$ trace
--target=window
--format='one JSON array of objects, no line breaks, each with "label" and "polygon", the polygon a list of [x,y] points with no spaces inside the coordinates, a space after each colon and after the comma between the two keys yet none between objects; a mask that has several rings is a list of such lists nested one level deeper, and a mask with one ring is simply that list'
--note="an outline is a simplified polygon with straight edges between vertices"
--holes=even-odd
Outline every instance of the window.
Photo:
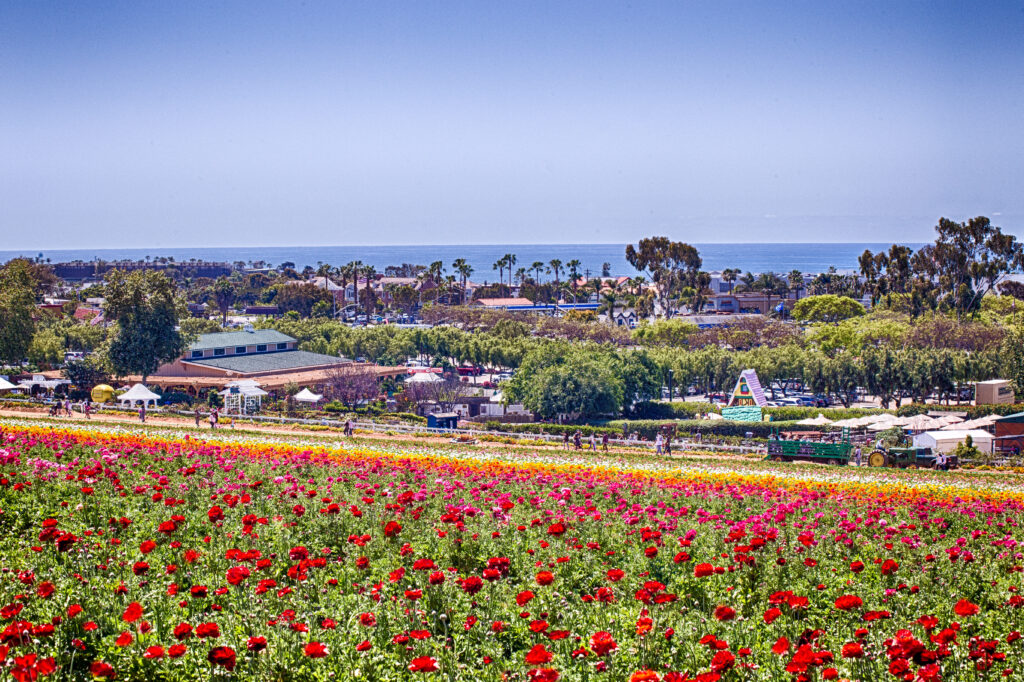
[{"label": "window", "polygon": [[223,356],[227,353],[225,348],[217,348],[215,349],[214,350],[214,356]]},{"label": "window", "polygon": [[235,354],[243,354],[247,352],[247,347],[245,346],[237,346],[235,349]]},{"label": "window", "polygon": [[287,350],[288,343],[284,342],[280,342],[282,343],[277,343],[276,348],[278,350]]},{"label": "window", "polygon": [[256,351],[259,352],[266,352],[267,350],[267,345],[265,344],[260,344],[256,346]]},{"label": "window", "polygon": [[204,354],[204,351],[200,350],[193,350],[191,353],[191,358],[195,359],[198,358],[202,358]]}]

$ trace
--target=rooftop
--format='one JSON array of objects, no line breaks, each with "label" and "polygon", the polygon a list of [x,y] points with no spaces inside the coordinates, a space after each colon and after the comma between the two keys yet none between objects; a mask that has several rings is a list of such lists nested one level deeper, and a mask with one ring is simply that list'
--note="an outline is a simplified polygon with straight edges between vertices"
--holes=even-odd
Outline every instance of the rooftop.
[{"label": "rooftop", "polygon": [[183,362],[245,374],[251,374],[265,372],[295,370],[293,369],[320,367],[352,362],[345,358],[299,350],[288,351],[188,360]]},{"label": "rooftop", "polygon": [[201,334],[198,339],[189,346],[189,350],[206,350],[218,348],[227,348],[238,346],[260,344],[273,344],[283,342],[294,342],[295,339],[276,330],[270,329],[262,329],[251,331],[241,331]]}]

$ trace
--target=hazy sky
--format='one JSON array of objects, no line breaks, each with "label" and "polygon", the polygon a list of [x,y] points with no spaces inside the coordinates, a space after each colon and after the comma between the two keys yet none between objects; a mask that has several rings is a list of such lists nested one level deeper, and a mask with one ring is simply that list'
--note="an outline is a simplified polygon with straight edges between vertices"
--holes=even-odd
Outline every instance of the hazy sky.
[{"label": "hazy sky", "polygon": [[89,2],[0,2],[0,249],[154,246],[431,243],[622,242],[657,233],[688,241],[928,241],[937,218],[986,215],[1016,235],[1024,232],[1024,0],[1001,2],[763,2],[407,2]]}]

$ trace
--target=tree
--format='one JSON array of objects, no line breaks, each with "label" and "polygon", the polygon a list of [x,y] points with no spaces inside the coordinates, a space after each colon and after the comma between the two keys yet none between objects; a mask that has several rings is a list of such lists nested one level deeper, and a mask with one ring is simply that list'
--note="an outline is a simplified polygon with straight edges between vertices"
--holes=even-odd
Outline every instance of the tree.
[{"label": "tree", "polygon": [[1009,379],[1018,398],[1024,397],[1024,325],[1019,324],[1013,326],[1008,332],[1004,340],[999,353],[1000,363],[1006,373],[1004,378]]},{"label": "tree", "polygon": [[281,312],[295,311],[302,317],[309,317],[312,313],[314,306],[319,302],[329,303],[331,297],[330,293],[312,283],[304,283],[300,284],[289,284],[277,285],[276,293],[273,300]]},{"label": "tree", "polygon": [[611,277],[611,262],[603,262],[601,270],[601,277],[606,278]]},{"label": "tree", "polygon": [[13,366],[19,364],[26,358],[35,332],[35,323],[33,317],[35,310],[35,302],[34,285],[27,262],[23,259],[14,259],[0,270],[0,363]]},{"label": "tree", "polygon": [[101,354],[93,354],[83,358],[67,362],[61,370],[64,375],[77,389],[88,391],[98,384],[110,382],[109,368]]},{"label": "tree", "polygon": [[792,313],[794,319],[806,322],[821,322],[832,323],[851,318],[866,315],[866,310],[862,304],[848,297],[825,294],[827,295],[809,296],[800,300],[795,304]]},{"label": "tree", "polygon": [[535,261],[531,264],[530,268],[535,274],[535,282],[540,285],[541,279],[541,271],[544,269],[545,265],[542,261]]},{"label": "tree", "polygon": [[553,259],[549,261],[549,266],[554,276],[554,281],[556,285],[559,283],[559,275],[562,269],[562,261],[559,259]]},{"label": "tree", "polygon": [[987,217],[980,216],[964,222],[957,222],[941,217],[935,229],[938,235],[936,242],[919,250],[912,262],[920,277],[936,281],[940,291],[939,302],[955,312],[958,317],[977,310],[984,295],[994,288],[1003,276],[1024,267],[1024,249],[1014,236],[1002,233],[1001,228],[992,225]]},{"label": "tree", "polygon": [[116,329],[108,350],[110,365],[117,375],[140,374],[144,382],[161,364],[175,360],[183,354],[187,345],[186,340],[177,328],[179,315],[183,312],[183,302],[177,297],[174,282],[160,271],[140,270],[129,273],[115,269],[106,274],[106,296],[104,311],[106,319],[116,321]]},{"label": "tree", "polygon": [[365,278],[365,286],[363,294],[363,298],[365,313],[364,326],[368,325],[373,306],[375,305],[375,297],[372,288],[372,283],[376,275],[376,271],[374,265],[368,265],[363,267],[362,274]]},{"label": "tree", "polygon": [[216,281],[213,288],[213,298],[216,306],[222,317],[222,324],[226,324],[226,317],[228,312],[235,301],[237,293],[235,285],[224,276],[220,276]]},{"label": "tree", "polygon": [[459,401],[477,390],[467,383],[461,382],[457,376],[450,376],[439,382],[414,382],[405,384],[405,389],[419,405],[434,404],[443,412],[451,412]]},{"label": "tree", "polygon": [[329,399],[339,401],[349,408],[353,408],[361,401],[375,398],[380,393],[376,371],[373,366],[350,364],[340,364],[332,367],[328,370],[324,386],[324,391]]},{"label": "tree", "polygon": [[473,274],[473,268],[464,258],[459,258],[454,261],[452,265],[453,268],[460,278],[461,284],[461,302],[464,306],[467,301],[467,297],[466,290],[468,278]]},{"label": "tree", "polygon": [[517,262],[517,257],[513,254],[509,253],[504,255],[505,266],[507,267],[509,275],[509,286],[512,287],[512,280],[513,268]]},{"label": "tree", "polygon": [[665,315],[670,315],[670,299],[673,293],[685,286],[697,286],[696,278],[702,264],[700,256],[696,248],[683,242],[673,242],[666,237],[653,237],[640,240],[636,248],[631,244],[626,246],[626,259],[638,271],[649,273],[657,294],[657,298]]}]

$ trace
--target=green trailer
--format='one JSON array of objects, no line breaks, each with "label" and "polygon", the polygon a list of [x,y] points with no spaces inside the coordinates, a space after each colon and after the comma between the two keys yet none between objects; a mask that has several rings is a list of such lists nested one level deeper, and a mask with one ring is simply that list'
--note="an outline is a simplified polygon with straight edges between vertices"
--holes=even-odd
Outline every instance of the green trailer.
[{"label": "green trailer", "polygon": [[781,440],[777,430],[773,431],[773,436],[768,444],[766,460],[781,462],[806,461],[846,466],[850,460],[852,449],[849,437],[849,430],[844,428],[842,434],[841,441],[833,443],[801,440]]}]

